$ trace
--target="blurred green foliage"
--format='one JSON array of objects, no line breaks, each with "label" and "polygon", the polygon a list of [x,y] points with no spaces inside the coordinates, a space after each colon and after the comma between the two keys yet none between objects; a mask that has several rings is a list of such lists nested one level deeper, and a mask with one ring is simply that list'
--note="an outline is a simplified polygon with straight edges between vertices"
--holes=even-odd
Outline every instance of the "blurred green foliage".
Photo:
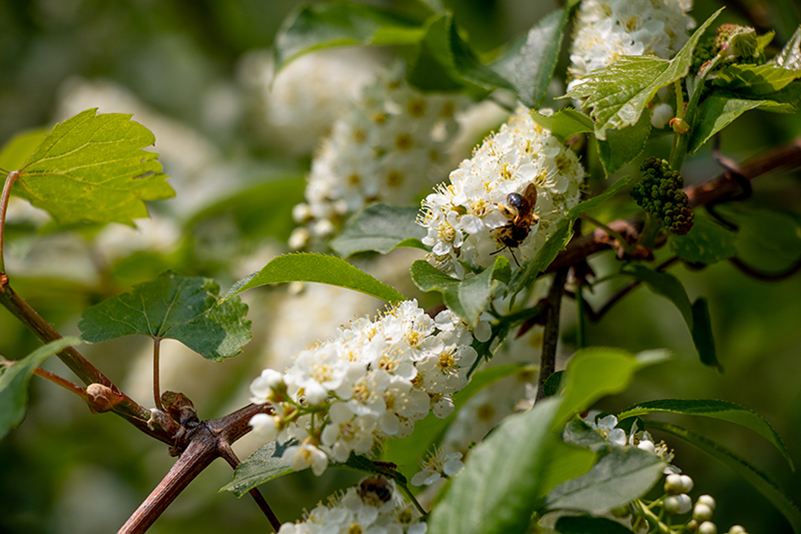
[{"label": "blurred green foliage", "polygon": [[[219,192],[219,202],[187,212],[177,248],[167,253],[139,251],[105,264],[93,256],[92,239],[98,229],[81,226],[75,232],[20,223],[6,229],[10,247],[26,247],[35,241],[70,234],[84,250],[97,277],[45,277],[26,272],[10,272],[16,291],[65,335],[77,334],[77,317],[87,307],[171,268],[186,276],[211,276],[225,288],[244,273],[230,272],[228,257],[254,250],[259,243],[274,238],[280,250],[289,232],[289,208],[298,200],[308,160],[274,147],[259,133],[258,119],[245,107],[229,121],[216,121],[220,93],[246,99],[237,77],[242,58],[253,50],[269,48],[282,21],[299,1],[129,0],[2,0],[0,12],[0,146],[21,130],[52,125],[64,87],[77,77],[118,83],[151,109],[207,137],[222,154],[221,182],[239,176]],[[753,409],[770,421],[785,441],[796,464],[801,466],[801,301],[801,274],[779,282],[755,281],[723,261],[697,272],[682,266],[670,270],[684,283],[691,299],[707,296],[722,374],[700,364],[681,316],[671,304],[641,286],[587,331],[587,344],[617,346],[633,352],[662,347],[672,348],[678,355],[671,363],[643,370],[627,393],[603,400],[599,408],[613,412],[640,401],[662,398],[721,398]],[[94,416],[67,392],[34,379],[27,421],[0,442],[0,532],[12,534],[104,533],[116,530],[155,486],[173,462],[162,444],[155,443],[113,415]],[[797,170],[759,178],[752,198],[726,209],[727,217],[737,221],[746,236],[738,252],[747,262],[767,271],[782,271],[801,253],[781,246],[783,232],[797,228],[801,217],[801,173]],[[267,530],[265,520],[251,500],[216,491],[231,480],[231,468],[219,461],[192,483],[151,529],[152,533],[192,532],[196,534]],[[770,504],[727,469],[679,443],[670,443],[676,450],[676,463],[696,480],[696,490],[717,498],[716,521],[724,528],[739,522],[753,534],[787,532],[787,523]],[[498,47],[519,36],[556,5],[546,2],[447,0],[465,37],[479,53],[492,57]],[[247,386],[262,367],[263,317],[253,317],[255,338],[239,358],[224,364],[202,361],[198,376],[215,376],[213,383],[193,382],[185,392],[195,403],[202,418],[217,417],[247,403]],[[796,502],[801,502],[801,479],[769,444],[749,431],[723,422],[682,418],[679,422],[713,437],[772,476]],[[740,162],[801,134],[799,115],[775,115],[753,110],[722,134],[722,149],[730,157]],[[359,475],[332,469],[319,479],[307,471],[280,479],[261,488],[281,520],[292,520],[336,489],[355,482]],[[719,21],[744,23],[742,5],[763,16],[762,23],[778,30],[776,45],[799,25],[799,12],[792,0],[732,2]],[[141,343],[127,338],[85,350],[87,358],[120,384],[137,371],[128,357],[146,350]],[[0,310],[0,354],[16,360],[36,348],[39,342],[6,312]],[[707,180],[720,172],[707,145],[686,164],[684,178],[690,184]],[[587,301],[597,306],[627,281],[616,279],[597,287]],[[693,16],[703,22],[722,2],[696,0]],[[609,252],[590,261],[598,274],[616,270]],[[563,341],[568,355],[576,339],[575,321],[566,320]],[[416,2],[369,2],[414,13]],[[646,155],[664,155],[670,147],[668,138],[651,145]],[[234,448],[244,457],[258,445],[246,439]],[[49,361],[45,368],[67,373],[58,361]],[[574,304],[567,302],[565,316],[576,317]],[[764,241],[764,232],[773,232],[778,239]],[[662,248],[658,262],[670,253]]]}]

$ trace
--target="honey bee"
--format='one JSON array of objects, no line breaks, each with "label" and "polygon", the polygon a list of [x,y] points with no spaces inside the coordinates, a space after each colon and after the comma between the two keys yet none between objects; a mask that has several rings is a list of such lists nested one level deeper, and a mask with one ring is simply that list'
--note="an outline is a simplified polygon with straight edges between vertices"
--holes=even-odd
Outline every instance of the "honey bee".
[{"label": "honey bee", "polygon": [[380,477],[367,477],[359,483],[357,491],[363,502],[376,505],[388,502],[393,497],[393,486],[387,479]]},{"label": "honey bee", "polygon": [[537,197],[537,188],[532,182],[526,188],[523,194],[511,193],[507,195],[505,204],[501,203],[495,203],[500,213],[510,221],[506,224],[495,229],[495,240],[505,246],[492,254],[498,253],[508,248],[516,264],[520,267],[519,263],[514,254],[513,249],[519,247],[529,234],[532,226],[540,220],[534,213]]}]

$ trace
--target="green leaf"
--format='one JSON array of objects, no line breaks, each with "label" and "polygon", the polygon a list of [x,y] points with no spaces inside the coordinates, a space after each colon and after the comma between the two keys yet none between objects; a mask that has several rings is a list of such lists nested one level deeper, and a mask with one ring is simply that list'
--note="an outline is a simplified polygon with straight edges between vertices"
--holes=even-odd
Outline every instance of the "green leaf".
[{"label": "green leaf", "polygon": [[735,245],[736,235],[721,225],[701,215],[696,215],[691,229],[686,235],[669,234],[669,241],[671,250],[682,259],[692,263],[711,264],[724,260],[736,255],[736,249]]},{"label": "green leaf", "polygon": [[766,420],[756,412],[736,404],[724,401],[703,399],[699,400],[665,399],[638,403],[628,408],[618,415],[619,420],[655,413],[670,413],[708,417],[728,421],[748,428],[759,434],[771,442],[781,453],[794,472],[795,470],[791,457],[780,436]]},{"label": "green leaf", "polygon": [[33,153],[48,133],[46,129],[37,129],[15,135],[3,146],[0,152],[0,169],[11,170],[21,168],[24,163]]},{"label": "green leaf", "polygon": [[41,365],[47,358],[60,352],[70,346],[76,346],[82,343],[81,339],[73,337],[68,337],[56,340],[38,348],[27,356],[17,361],[4,361],[0,358],[0,440],[12,429],[19,425],[24,418],[28,399],[27,387],[35,369]]},{"label": "green leaf", "polygon": [[689,150],[690,154],[695,154],[697,150],[716,134],[730,124],[745,112],[754,109],[760,109],[777,112],[792,112],[794,109],[792,105],[771,100],[756,100],[744,99],[730,93],[716,92],[706,98],[701,102],[697,122],[693,130]]},{"label": "green leaf", "polygon": [[144,201],[165,199],[174,196],[174,191],[166,182],[156,153],[141,149],[156,142],[153,135],[146,127],[130,120],[131,115],[114,113],[96,115],[96,108],[83,112],[55,126],[20,169],[20,177],[14,185],[13,192],[30,201],[34,206],[47,210],[61,225],[85,221],[101,223],[116,222],[133,225],[133,219],[149,217]]},{"label": "green leaf", "polygon": [[168,338],[178,340],[207,359],[220,361],[224,358],[235,356],[252,337],[250,330],[251,322],[245,319],[248,307],[237,299],[223,303],[219,296],[219,286],[212,280],[200,277],[184,277],[169,271],[159,275],[156,280],[135,286],[133,291],[106,300],[87,309],[83,314],[79,326],[83,339],[89,342],[101,342],[132,334],[139,334],[158,339]]},{"label": "green leaf", "polygon": [[[458,477],[454,477],[448,493],[429,515],[428,534],[490,534],[526,531],[533,513],[540,503],[537,496],[548,489],[543,487],[552,461],[567,450],[574,450],[549,431],[560,404],[559,399],[552,398],[538,402],[530,412],[510,416],[480,444],[473,449]],[[581,457],[591,459],[595,456],[589,451],[581,451]]]},{"label": "green leaf", "polygon": [[498,256],[492,267],[485,269],[482,273],[463,280],[453,278],[434,267],[424,260],[418,260],[413,263],[410,270],[413,281],[419,289],[425,292],[438,291],[443,294],[444,301],[448,308],[470,325],[475,325],[478,321],[479,316],[487,307],[496,286],[496,281],[508,282],[512,272],[506,257]]},{"label": "green leaf", "polygon": [[196,212],[185,224],[185,228],[191,229],[208,219],[219,217],[225,217],[234,222],[244,237],[255,239],[266,237],[273,237],[285,243],[296,225],[292,219],[292,207],[304,200],[306,181],[301,174],[293,175],[278,175],[267,181],[234,193]]},{"label": "green leaf", "polygon": [[549,397],[554,396],[558,394],[560,390],[561,381],[564,371],[556,371],[548,377],[543,385],[544,397]]},{"label": "green leaf", "polygon": [[408,246],[413,243],[419,248],[428,249],[419,241],[426,236],[426,230],[415,222],[420,210],[416,207],[400,207],[377,204],[366,208],[357,215],[330,244],[331,248],[341,256],[346,257],[358,252],[375,251],[385,254],[404,243]]},{"label": "green leaf", "polygon": [[406,45],[418,43],[425,33],[418,23],[399,16],[388,10],[376,7],[348,2],[331,2],[302,7],[294,17],[288,17],[275,38],[276,70],[283,68],[290,62],[300,56],[311,51],[333,47],[347,46],[386,45]]},{"label": "green leaf", "polygon": [[234,493],[237,497],[241,497],[257,486],[261,484],[287,474],[294,472],[290,467],[290,461],[282,458],[284,447],[276,447],[276,442],[272,442],[261,447],[236,468],[231,482],[221,488],[219,492],[226,491]]},{"label": "green leaf", "polygon": [[530,108],[537,108],[542,104],[559,58],[564,27],[567,22],[567,13],[565,9],[560,9],[550,13],[529,30],[525,41],[508,60],[511,67],[511,74],[504,77],[511,81],[515,88],[520,101]]},{"label": "green leaf", "polygon": [[285,254],[273,259],[259,271],[240,280],[221,297],[221,301],[225,301],[245,290],[271,284],[298,281],[324,283],[361,292],[391,303],[396,303],[407,300],[402,294],[340,258],[325,255],[308,253]]},{"label": "green leaf", "polygon": [[621,524],[610,519],[585,516],[563,516],[558,519],[555,526],[556,530],[561,534],[631,534],[632,531],[628,529]]},{"label": "green leaf", "polygon": [[563,401],[558,414],[554,419],[554,428],[559,428],[576,414],[592,406],[595,401],[607,395],[620,393],[628,387],[636,371],[646,366],[665,361],[670,354],[666,351],[650,351],[641,353],[637,356],[623,349],[606,347],[592,347],[581,349],[574,354],[569,362],[562,380],[564,387]]},{"label": "green leaf", "polygon": [[473,374],[467,386],[453,395],[454,409],[447,418],[438,418],[432,412],[421,421],[417,422],[411,435],[401,440],[395,439],[386,441],[383,448],[382,460],[396,464],[403,473],[410,477],[419,470],[419,461],[432,446],[440,443],[446,431],[456,418],[459,410],[477,393],[501,379],[516,374],[531,373],[531,368],[523,364],[512,364],[480,370]]},{"label": "green leaf", "polygon": [[464,90],[475,97],[484,97],[496,88],[515,89],[510,83],[493,70],[479,61],[475,54],[461,38],[458,33],[451,14],[447,13],[431,18],[428,23],[416,57],[406,74],[409,83],[424,91],[453,91]]},{"label": "green leaf", "polygon": [[642,112],[660,88],[670,85],[686,76],[692,63],[692,54],[697,43],[705,31],[723,9],[720,9],[705,21],[693,34],[688,41],[672,60],[668,61],[651,56],[623,56],[605,68],[586,75],[567,93],[566,98],[586,99],[581,108],[591,108],[590,115],[595,122],[595,134],[598,139],[605,140],[608,129],[619,129],[636,124],[640,119]]},{"label": "green leaf", "polygon": [[594,124],[590,118],[577,110],[570,108],[566,108],[548,116],[540,114],[537,110],[533,110],[529,113],[535,123],[549,131],[562,142],[565,143],[574,136],[583,133],[594,132]]},{"label": "green leaf", "polygon": [[605,140],[598,140],[598,150],[600,159],[606,175],[610,176],[636,158],[642,153],[651,131],[650,113],[643,113],[635,125],[608,132]]},{"label": "green leaf", "polygon": [[773,58],[769,63],[784,68],[796,69],[801,67],[801,26],[799,26],[785,45],[778,55]]},{"label": "green leaf", "polygon": [[772,503],[788,520],[796,534],[801,533],[801,512],[798,507],[772,480],[745,461],[720,445],[706,438],[686,429],[667,423],[655,421],[649,421],[649,427],[664,431],[678,437],[725,464],[744,479]]},{"label": "green leaf", "polygon": [[587,448],[595,452],[607,452],[614,446],[601,436],[599,432],[587,424],[581,417],[577,415],[567,423],[563,432],[563,438],[565,442],[581,447]]},{"label": "green leaf", "polygon": [[621,273],[632,275],[644,283],[651,291],[668,299],[678,308],[690,331],[697,351],[703,364],[714,367],[722,372],[723,368],[717,360],[707,307],[705,300],[699,299],[692,305],[687,294],[679,279],[668,273],[652,270],[640,265],[627,265],[621,268]]},{"label": "green leaf", "polygon": [[713,86],[722,87],[731,91],[735,91],[739,94],[754,97],[758,97],[779,91],[792,82],[801,77],[801,69],[778,68],[772,65],[731,64],[720,71],[712,82]]},{"label": "green leaf", "polygon": [[596,463],[588,473],[580,477],[566,481],[552,490],[546,498],[546,510],[574,510],[596,515],[607,513],[612,509],[626,504],[648,492],[661,477],[666,463],[655,455],[634,447],[614,447]]}]

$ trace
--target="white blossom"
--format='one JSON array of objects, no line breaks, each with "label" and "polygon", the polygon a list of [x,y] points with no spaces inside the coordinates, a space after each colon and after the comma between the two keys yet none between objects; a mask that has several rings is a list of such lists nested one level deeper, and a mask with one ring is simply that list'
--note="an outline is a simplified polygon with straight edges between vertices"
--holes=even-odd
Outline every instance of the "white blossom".
[{"label": "white blossom", "polygon": [[278,440],[280,444],[294,438],[304,445],[289,447],[284,454],[297,470],[310,466],[317,475],[330,461],[345,462],[351,453],[370,454],[381,441],[391,436],[405,437],[412,432],[415,423],[432,411],[439,417],[446,417],[453,409],[452,395],[467,384],[467,374],[477,359],[477,352],[471,345],[473,337],[468,327],[449,310],[442,311],[433,320],[413,301],[405,301],[375,320],[359,319],[339,329],[335,337],[300,352],[292,365],[283,373],[266,369],[251,385],[252,401],[270,402],[275,413],[271,415],[259,414],[250,421],[257,435],[267,441]]},{"label": "white blossom", "polygon": [[441,176],[449,143],[458,128],[453,114],[461,107],[462,97],[447,95],[418,93],[403,81],[401,69],[395,69],[364,89],[360,100],[351,104],[334,124],[330,136],[326,138],[315,154],[305,195],[307,202],[293,211],[298,222],[308,222],[308,228],[312,235],[322,238],[329,236],[348,215],[371,203],[380,202],[396,205],[406,205],[420,192]]},{"label": "white blossom", "polygon": [[568,70],[572,80],[568,88],[580,77],[607,66],[620,56],[626,55],[631,56],[652,55],[667,59],[673,56],[688,40],[688,31],[695,26],[695,21],[686,14],[693,3],[682,0],[582,0],[577,18],[575,35],[570,54],[571,65]]},{"label": "white blossom", "polygon": [[577,204],[584,172],[576,156],[550,133],[534,123],[527,109],[521,106],[513,117],[494,134],[487,138],[470,159],[464,161],[449,175],[450,183],[440,185],[436,192],[428,195],[422,204],[423,210],[419,222],[428,231],[423,243],[433,248],[426,258],[439,269],[462,277],[466,274],[459,262],[464,261],[475,267],[486,267],[494,261],[494,254],[505,247],[499,240],[498,229],[509,224],[509,220],[500,212],[498,204],[506,204],[509,193],[523,194],[529,184],[535,184],[537,191],[536,203],[533,210],[534,216],[527,236],[513,251],[516,259],[521,262],[533,258],[545,242],[557,229],[558,223],[566,217],[568,210]]}]

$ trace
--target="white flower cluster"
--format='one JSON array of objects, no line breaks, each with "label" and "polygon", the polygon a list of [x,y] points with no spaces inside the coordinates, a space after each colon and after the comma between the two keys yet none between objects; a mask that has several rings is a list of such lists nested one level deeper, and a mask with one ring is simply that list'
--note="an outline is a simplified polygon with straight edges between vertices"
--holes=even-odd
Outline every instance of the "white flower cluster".
[{"label": "white flower cluster", "polygon": [[377,477],[371,477],[361,481],[357,487],[351,487],[343,495],[333,497],[327,505],[321,503],[311,511],[303,521],[296,523],[284,523],[277,534],[426,534],[427,524],[419,520],[419,514],[399,496],[392,481]]},{"label": "white flower cluster", "polygon": [[487,267],[494,261],[492,254],[505,247],[499,239],[499,231],[513,223],[499,210],[499,205],[506,205],[509,193],[523,195],[529,184],[535,184],[537,191],[536,203],[533,212],[538,219],[533,219],[527,236],[514,251],[515,258],[520,262],[534,258],[545,242],[557,229],[558,224],[579,201],[580,189],[585,173],[575,154],[548,131],[534,123],[529,114],[529,110],[521,106],[510,120],[500,128],[499,132],[488,137],[469,160],[464,160],[457,169],[450,174],[450,184],[440,186],[437,192],[428,195],[422,204],[423,212],[418,222],[429,231],[422,242],[432,248],[426,259],[442,271],[455,272],[460,278],[466,274],[460,260],[476,267]]},{"label": "white flower cluster", "polygon": [[326,237],[331,234],[347,215],[370,203],[381,202],[398,205],[408,204],[426,186],[439,178],[445,164],[447,148],[458,128],[453,114],[461,107],[462,97],[420,93],[410,88],[403,80],[401,70],[395,70],[364,89],[361,100],[351,105],[344,115],[335,122],[331,136],[326,139],[314,157],[305,196],[307,203],[297,205],[293,213],[297,223],[308,224],[308,229],[300,227],[289,241],[293,247],[303,246],[310,236]]},{"label": "white flower cluster", "polygon": [[417,486],[424,485],[429,486],[439,483],[445,484],[445,477],[453,477],[463,468],[462,453],[458,452],[454,452],[446,453],[443,448],[435,448],[425,461],[421,461],[421,470],[412,477],[411,483]]},{"label": "white flower cluster", "polygon": [[667,59],[677,52],[688,40],[688,31],[695,26],[695,21],[685,13],[692,8],[692,0],[583,0],[577,18],[576,31],[571,50],[569,73],[573,81],[589,73],[607,66],[620,56],[627,55],[631,56],[652,55]]},{"label": "white flower cluster", "polygon": [[[446,417],[453,409],[452,394],[468,384],[467,373],[477,358],[477,352],[471,347],[474,337],[466,325],[449,310],[442,311],[433,320],[413,300],[404,302],[376,320],[360,319],[339,330],[336,337],[298,354],[293,365],[283,373],[268,369],[251,384],[252,401],[256,403],[271,402],[273,414],[257,414],[249,421],[257,437],[269,442],[277,440],[280,445],[294,438],[299,444],[288,447],[284,454],[296,471],[310,466],[317,476],[326,469],[329,461],[345,462],[351,453],[367,454],[389,436],[406,437],[412,432],[415,421],[422,419],[432,410],[438,418]],[[485,341],[489,337],[488,324],[477,330],[477,337]]]}]

